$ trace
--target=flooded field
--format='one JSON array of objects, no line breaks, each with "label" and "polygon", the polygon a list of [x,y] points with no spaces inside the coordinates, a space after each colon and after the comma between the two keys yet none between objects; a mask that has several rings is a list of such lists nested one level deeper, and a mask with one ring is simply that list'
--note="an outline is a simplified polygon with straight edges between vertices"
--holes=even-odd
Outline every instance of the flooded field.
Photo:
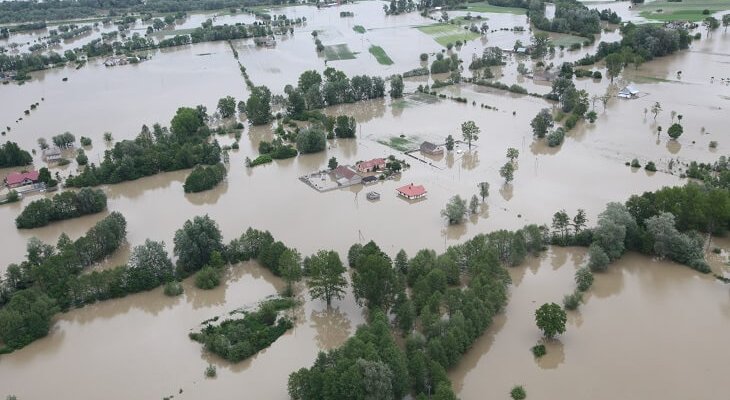
[{"label": "flooded field", "polygon": [[627,399],[658,398],[667,399],[712,398],[725,373],[726,353],[718,350],[723,337],[730,333],[730,297],[727,286],[709,276],[700,276],[683,266],[631,254],[625,256],[606,273],[597,275],[592,288],[584,297],[584,303],[578,311],[569,311],[566,333],[546,343],[547,355],[536,360],[529,349],[540,340],[540,332],[535,328],[534,311],[543,302],[561,302],[563,295],[574,290],[573,273],[586,260],[583,249],[553,249],[547,255],[510,271],[515,283],[506,312],[470,350],[450,375],[461,399],[503,398],[515,384],[523,384],[530,399]]},{"label": "flooded field", "polygon": [[[126,263],[132,248],[148,239],[164,241],[171,253],[174,232],[193,216],[207,214],[217,221],[227,242],[250,226],[269,231],[279,240],[307,255],[322,249],[334,249],[344,257],[350,245],[373,239],[392,257],[403,247],[411,256],[424,247],[442,251],[479,233],[550,222],[555,211],[585,209],[592,227],[606,203],[666,186],[685,184],[686,180],[661,171],[670,160],[711,162],[728,152],[727,110],[730,106],[730,87],[724,81],[730,61],[730,36],[720,29],[710,37],[692,43],[690,49],[625,70],[613,83],[614,89],[632,83],[643,95],[630,101],[611,97],[606,107],[595,101],[596,123],[580,122],[558,148],[534,141],[529,122],[541,109],[558,107],[543,99],[465,83],[441,88],[438,93],[468,99],[466,104],[414,92],[418,85],[432,84],[434,77],[407,78],[404,99],[379,99],[326,108],[327,115],[352,115],[358,123],[357,138],[329,140],[326,151],[246,169],[244,159],[257,157],[259,141],[272,139],[274,126],[245,127],[239,150],[232,150],[227,180],[210,191],[185,195],[182,185],[190,171],[179,171],[101,187],[108,196],[108,211],[29,230],[16,230],[14,220],[29,202],[50,194],[33,194],[16,203],[0,206],[1,270],[24,259],[26,241],[33,236],[54,244],[62,231],[76,239],[111,211],[120,211],[127,219],[127,243],[107,260],[92,268],[103,269]],[[512,385],[524,384],[530,399],[584,399],[709,398],[720,389],[727,357],[718,348],[730,332],[730,297],[727,285],[679,265],[630,254],[599,275],[579,312],[570,312],[567,333],[547,344],[548,355],[536,362],[528,349],[541,337],[534,325],[534,309],[545,301],[559,301],[574,288],[573,273],[588,260],[584,248],[555,249],[510,271],[514,282],[508,308],[449,374],[460,399],[506,398]],[[291,372],[311,364],[319,351],[340,346],[365,319],[351,294],[328,310],[322,302],[310,301],[303,284],[298,291],[303,305],[292,311],[297,325],[266,350],[235,366],[205,353],[186,335],[204,320],[253,304],[281,290],[285,283],[254,263],[234,266],[225,284],[211,291],[198,290],[188,279],[184,296],[168,299],[160,289],[90,306],[59,315],[49,336],[13,353],[0,356],[0,396],[15,394],[20,399],[129,398],[224,399],[242,395],[247,398],[286,399],[286,379]],[[213,114],[219,98],[229,95],[244,101],[249,94],[228,42],[211,42],[151,52],[151,61],[106,69],[98,58],[78,70],[72,67],[36,72],[30,82],[0,86],[0,128],[11,127],[3,139],[36,150],[34,168],[44,167],[36,141],[68,131],[94,140],[86,155],[97,164],[107,148],[102,135],[110,131],[116,141],[134,138],[143,124],[168,124],[178,107],[202,104]],[[277,8],[271,12],[308,20],[272,49],[256,47],[251,39],[232,41],[252,81],[279,94],[305,70],[334,67],[348,74],[388,76],[423,66],[418,55],[442,51],[435,39],[416,27],[436,22],[417,13],[385,17],[380,1],[319,9],[306,6]],[[319,194],[297,178],[325,168],[332,156],[342,165],[393,154],[411,164],[399,178]],[[460,124],[473,119],[482,131],[472,151],[453,152],[421,162],[383,144],[402,135],[416,148],[423,140],[442,144],[448,134],[460,139]],[[494,34],[468,42],[457,52],[465,64],[488,46],[511,48],[516,39],[529,43],[530,32],[498,31],[526,24],[525,14],[482,13]],[[454,194],[469,199],[483,180],[491,183],[490,196],[463,225],[448,226],[439,212]],[[548,93],[551,85],[529,79],[515,72],[519,61],[534,69],[533,60],[512,55],[505,66],[492,69],[502,83],[523,85],[529,92]],[[346,44],[356,59],[326,62],[315,50],[312,31],[327,45]],[[608,30],[594,44],[577,51],[559,51],[545,62],[574,61],[596,50],[597,42],[621,40],[618,32]],[[602,64],[594,65],[604,79],[575,78],[576,87],[601,96],[612,85]],[[708,256],[714,272],[727,276],[730,241],[720,238],[712,243],[722,251]],[[506,186],[499,174],[508,146],[520,150],[514,181]],[[412,202],[396,197],[395,189],[409,183],[426,186],[427,199]],[[683,115],[684,134],[676,142],[656,130],[672,125],[672,111]],[[615,10],[625,19],[640,19],[627,2],[595,3],[595,7]],[[623,165],[632,159],[656,162],[660,171],[653,173]],[[176,28],[190,30],[214,15],[192,14]],[[381,66],[368,48],[380,45],[395,63]],[[216,16],[216,23],[252,22],[251,14]],[[63,176],[77,172],[76,162],[50,170]],[[202,372],[210,362],[218,367],[218,379],[205,379]],[[661,101],[663,110],[656,119],[644,110]],[[373,189],[382,195],[379,201],[368,201],[365,194]],[[233,136],[216,137],[222,145],[232,144]],[[41,104],[27,116],[22,112],[35,102]],[[354,11],[355,17],[340,18],[339,11]],[[358,24],[367,29],[364,35],[352,29]],[[8,39],[31,41],[31,34]],[[17,168],[0,170],[2,178]]]}]

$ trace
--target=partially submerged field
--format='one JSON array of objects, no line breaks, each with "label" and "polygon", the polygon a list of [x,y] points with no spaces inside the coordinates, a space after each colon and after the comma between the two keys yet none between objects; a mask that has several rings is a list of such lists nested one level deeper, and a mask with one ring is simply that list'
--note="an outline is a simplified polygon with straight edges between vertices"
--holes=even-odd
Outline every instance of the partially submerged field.
[{"label": "partially submerged field", "polygon": [[460,25],[441,23],[442,24],[437,24],[418,27],[418,30],[429,35],[439,44],[445,47],[450,43],[454,44],[458,41],[464,42],[478,38],[481,35],[462,28]]},{"label": "partially submerged field", "polygon": [[642,17],[649,19],[661,21],[669,21],[682,20],[694,22],[700,21],[709,16],[703,13],[706,9],[710,13],[714,13],[718,11],[730,10],[730,0],[685,0],[678,2],[671,2],[664,0],[649,2],[636,6]]}]

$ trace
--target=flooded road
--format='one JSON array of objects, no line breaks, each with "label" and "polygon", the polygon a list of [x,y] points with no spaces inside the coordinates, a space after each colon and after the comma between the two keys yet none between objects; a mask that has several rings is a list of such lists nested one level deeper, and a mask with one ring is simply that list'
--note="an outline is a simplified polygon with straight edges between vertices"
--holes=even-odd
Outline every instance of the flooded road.
[{"label": "flooded road", "polygon": [[[392,257],[402,247],[411,256],[424,247],[442,251],[479,233],[550,222],[555,211],[585,209],[591,226],[608,201],[623,201],[633,194],[686,182],[677,175],[627,168],[626,160],[655,161],[661,170],[672,159],[710,162],[728,151],[727,110],[730,105],[730,88],[720,81],[730,59],[730,37],[720,31],[693,44],[690,50],[627,69],[614,83],[614,89],[632,82],[643,94],[635,100],[610,99],[606,107],[596,101],[597,123],[582,122],[566,136],[564,145],[554,148],[533,140],[529,122],[539,110],[556,106],[542,99],[469,84],[439,88],[439,93],[467,98],[467,104],[412,93],[419,84],[432,84],[433,77],[407,78],[405,99],[381,99],[327,108],[327,115],[353,115],[359,124],[357,139],[330,140],[326,151],[246,169],[244,159],[257,157],[259,141],[272,139],[272,126],[245,127],[239,150],[231,151],[228,179],[210,191],[186,195],[181,187],[189,171],[175,171],[102,188],[108,196],[108,211],[31,230],[16,230],[14,220],[28,203],[47,194],[32,194],[18,203],[0,206],[1,271],[24,258],[26,241],[34,236],[53,244],[62,232],[78,238],[110,211],[120,211],[128,221],[128,241],[113,256],[93,268],[103,269],[125,264],[132,248],[148,239],[164,241],[171,253],[173,233],[193,216],[207,214],[217,221],[227,242],[249,227],[268,230],[279,240],[307,255],[321,249],[334,249],[344,256],[351,244],[373,239]],[[528,349],[540,338],[533,319],[534,308],[547,301],[559,302],[574,288],[573,272],[586,262],[583,249],[552,249],[546,256],[511,271],[515,285],[506,311],[449,375],[462,399],[504,398],[513,384],[524,384],[531,399],[705,398],[718,389],[725,357],[715,348],[730,332],[730,297],[727,286],[680,266],[630,254],[597,278],[580,311],[570,313],[567,333],[548,345],[548,355],[536,363]],[[23,400],[53,398],[197,398],[226,399],[241,393],[252,398],[285,399],[288,373],[312,363],[318,351],[339,346],[364,319],[350,294],[328,311],[320,302],[310,302],[303,290],[295,328],[254,358],[234,366],[206,354],[186,334],[204,320],[259,301],[283,288],[281,281],[252,263],[234,267],[226,284],[212,291],[199,291],[186,281],[184,297],[167,298],[159,290],[101,303],[60,315],[50,335],[13,354],[0,356],[0,397],[13,393]],[[68,68],[38,72],[26,85],[0,85],[0,128],[12,127],[3,139],[17,142],[25,149],[39,148],[35,141],[68,131],[94,140],[87,153],[91,162],[98,162],[107,148],[102,133],[111,131],[115,140],[135,138],[142,124],[168,123],[178,107],[204,104],[212,115],[220,96],[249,97],[229,44],[216,41],[153,52],[150,62],[105,69],[97,59],[80,69]],[[256,48],[249,39],[232,42],[253,82],[280,93],[306,69],[324,70],[324,59],[317,55],[310,32],[316,30],[325,45],[346,43],[357,59],[326,63],[348,73],[387,76],[422,66],[417,55],[441,50],[434,38],[414,28],[434,21],[415,14],[385,17],[378,2],[365,2],[336,8],[290,7],[271,11],[291,18],[306,17],[308,22],[272,49]],[[410,163],[399,179],[318,194],[297,177],[325,168],[331,156],[344,165],[391,154]],[[383,144],[402,135],[414,149],[424,140],[442,144],[448,134],[460,139],[460,123],[473,119],[482,131],[474,147],[419,161]],[[491,183],[490,196],[463,225],[448,226],[439,213],[453,194],[469,199],[483,180]],[[529,32],[498,31],[468,43],[458,53],[465,62],[488,46],[512,47],[515,40],[529,41]],[[493,70],[503,83],[524,85],[530,92],[548,93],[550,84],[535,83],[515,72],[519,61],[534,69],[533,60],[510,57],[505,66]],[[519,150],[515,180],[507,186],[499,175],[508,146]],[[408,183],[425,185],[427,199],[411,203],[396,197],[394,189]],[[485,14],[491,30],[525,24],[525,15]],[[727,276],[728,239],[716,239],[721,254],[709,256],[714,272]],[[684,134],[675,142],[656,129],[672,124],[672,111],[683,115]],[[600,96],[611,86],[609,80],[576,79],[576,87]],[[547,61],[559,65],[595,51],[595,44],[579,51],[558,53]],[[382,67],[368,52],[369,45],[382,46],[395,63]],[[192,29],[211,15],[192,15],[177,27]],[[202,373],[209,362],[218,366],[218,379],[205,380]],[[251,20],[251,15],[219,16],[216,24]],[[658,100],[665,110],[655,119],[644,111]],[[77,170],[74,162],[50,170],[65,175]],[[364,197],[369,190],[381,193],[381,201],[371,202]],[[626,3],[610,3],[612,8],[631,15]],[[27,117],[22,112],[36,101],[41,105]],[[354,18],[339,18],[340,10],[353,10]],[[232,136],[217,136],[222,145],[234,143]],[[351,30],[358,23],[368,29],[365,35]],[[616,32],[603,32],[602,40],[616,39]],[[712,140],[720,142],[717,150],[708,149]],[[35,168],[46,166],[35,154]],[[78,385],[79,376],[95,384]],[[0,178],[16,169],[0,170]],[[40,375],[47,384],[36,385]]]}]

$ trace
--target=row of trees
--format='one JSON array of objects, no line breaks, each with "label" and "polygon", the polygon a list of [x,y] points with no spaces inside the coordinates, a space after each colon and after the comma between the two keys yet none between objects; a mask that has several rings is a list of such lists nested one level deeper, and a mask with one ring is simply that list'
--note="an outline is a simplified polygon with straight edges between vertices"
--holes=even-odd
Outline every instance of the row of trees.
[{"label": "row of trees", "polygon": [[107,203],[107,197],[101,189],[83,188],[77,192],[73,191],[64,191],[63,193],[57,194],[50,199],[46,198],[34,201],[27,205],[15,221],[17,228],[22,229],[30,229],[44,226],[56,221],[80,217],[81,216],[100,212],[106,209]]},{"label": "row of trees", "polygon": [[[110,295],[112,290],[100,276],[109,276],[117,273],[117,269],[87,274],[81,274],[84,268],[112,254],[126,238],[126,221],[120,213],[113,212],[90,229],[86,234],[75,241],[71,241],[66,234],[61,235],[56,246],[46,244],[35,238],[29,240],[27,248],[27,259],[19,264],[10,264],[0,287],[0,339],[8,351],[18,349],[47,334],[51,324],[51,317],[59,310],[64,310],[94,301],[100,297]],[[126,278],[120,282],[131,285],[134,280]]]},{"label": "row of trees", "polygon": [[144,124],[140,133],[134,140],[126,140],[115,143],[114,149],[105,151],[104,158],[98,167],[93,163],[77,176],[71,175],[66,179],[66,185],[72,187],[96,186],[102,184],[113,184],[156,174],[160,172],[184,169],[200,164],[214,165],[220,162],[221,150],[216,140],[210,141],[210,130],[206,124],[208,117],[205,107],[200,106],[196,108],[180,107],[167,130],[156,123],[151,130]]}]

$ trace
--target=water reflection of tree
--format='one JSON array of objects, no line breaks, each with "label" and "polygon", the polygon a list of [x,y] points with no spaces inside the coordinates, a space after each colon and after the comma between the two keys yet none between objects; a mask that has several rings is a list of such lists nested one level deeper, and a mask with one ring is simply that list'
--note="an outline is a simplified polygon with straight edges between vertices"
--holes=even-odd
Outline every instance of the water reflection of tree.
[{"label": "water reflection of tree", "polygon": [[172,183],[178,182],[182,183],[189,172],[185,170],[162,173],[132,181],[107,186],[106,194],[109,199],[117,199],[119,198],[134,199],[151,190],[158,189],[162,189],[170,187]]},{"label": "water reflection of tree", "polygon": [[484,334],[478,338],[469,351],[467,351],[459,362],[455,370],[450,373],[450,377],[453,384],[454,390],[458,393],[463,387],[465,377],[476,368],[479,362],[490,350],[495,341],[496,336],[503,328],[507,320],[506,314],[502,313],[495,316],[492,323]]},{"label": "water reflection of tree", "polygon": [[228,182],[224,181],[215,187],[211,189],[196,193],[189,193],[185,194],[185,198],[191,203],[195,205],[216,204],[221,196],[228,191]]},{"label": "water reflection of tree", "polygon": [[505,184],[500,187],[499,192],[501,196],[505,201],[509,201],[512,199],[513,195],[513,189],[514,189],[512,184]]},{"label": "water reflection of tree", "polygon": [[672,154],[676,154],[681,150],[682,146],[680,142],[676,140],[668,140],[666,146],[667,150]]},{"label": "water reflection of tree", "polygon": [[462,158],[462,167],[466,170],[471,170],[475,168],[479,165],[479,156],[478,151],[474,150],[475,151],[469,151],[465,152]]},{"label": "water reflection of tree", "polygon": [[454,153],[452,152],[448,152],[446,156],[446,164],[448,168],[453,168],[455,161]]},{"label": "water reflection of tree", "polygon": [[346,314],[342,313],[339,308],[331,308],[320,311],[312,311],[310,315],[311,325],[315,329],[317,333],[315,337],[319,348],[323,350],[328,350],[338,347],[344,343],[350,335],[351,329],[351,323]]},{"label": "water reflection of tree", "polygon": [[462,223],[460,224],[448,225],[442,229],[441,233],[445,238],[447,240],[457,240],[465,234],[467,230],[466,224]]},{"label": "water reflection of tree", "polygon": [[548,146],[546,139],[536,139],[531,142],[530,146],[530,150],[532,154],[537,155],[553,155],[558,153],[562,147],[562,145],[553,147]]},{"label": "water reflection of tree", "polygon": [[553,270],[557,270],[565,264],[568,258],[568,250],[564,248],[553,246],[550,251],[551,259],[551,265],[553,268]]},{"label": "water reflection of tree", "polygon": [[226,291],[229,285],[229,270],[221,280],[220,286],[210,290],[205,290],[194,287],[192,280],[188,281],[188,284],[184,286],[185,293],[187,301],[190,303],[193,309],[209,307],[216,305],[221,305],[225,303]]}]

